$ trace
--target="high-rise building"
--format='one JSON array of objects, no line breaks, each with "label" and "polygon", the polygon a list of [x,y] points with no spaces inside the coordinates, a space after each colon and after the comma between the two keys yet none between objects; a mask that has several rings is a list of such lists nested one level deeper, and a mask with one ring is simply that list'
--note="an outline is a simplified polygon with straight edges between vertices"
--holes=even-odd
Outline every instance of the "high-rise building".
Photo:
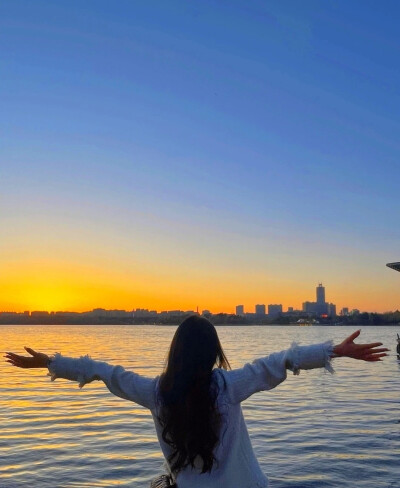
[{"label": "high-rise building", "polygon": [[263,304],[259,304],[255,305],[255,314],[258,316],[265,316],[266,314],[266,306]]},{"label": "high-rise building", "polygon": [[310,302],[306,301],[305,303],[304,301],[302,306],[303,312],[313,314],[317,313],[317,309],[316,311],[317,306],[316,302]]},{"label": "high-rise building", "polygon": [[242,305],[237,305],[236,308],[236,315],[244,315],[244,306]]},{"label": "high-rise building", "polygon": [[331,317],[335,317],[336,315],[336,305],[331,303],[330,303],[328,307],[328,315]]},{"label": "high-rise building", "polygon": [[282,312],[282,305],[280,304],[269,304],[268,307],[268,315],[271,316],[279,316]]},{"label": "high-rise building", "polygon": [[317,314],[319,316],[325,316],[332,315],[331,311],[335,311],[336,315],[336,308],[334,304],[330,304],[325,301],[325,287],[320,282],[316,288],[316,302],[303,302],[303,311],[307,313],[313,314]]},{"label": "high-rise building", "polygon": [[318,287],[316,289],[316,300],[317,304],[321,305],[325,303],[325,287],[323,287],[322,283],[319,283]]},{"label": "high-rise building", "polygon": [[319,284],[316,289],[316,313],[319,315],[328,315],[329,313],[329,306],[327,302],[326,304],[325,297],[325,287],[323,287],[322,283],[319,283]]},{"label": "high-rise building", "polygon": [[349,315],[349,308],[347,307],[343,307],[340,313],[342,316],[346,316]]}]

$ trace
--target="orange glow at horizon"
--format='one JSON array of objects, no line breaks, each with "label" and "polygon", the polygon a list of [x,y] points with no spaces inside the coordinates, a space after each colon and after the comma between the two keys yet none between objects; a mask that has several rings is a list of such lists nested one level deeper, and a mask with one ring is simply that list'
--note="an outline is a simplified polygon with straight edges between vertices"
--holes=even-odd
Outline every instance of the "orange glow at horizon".
[{"label": "orange glow at horizon", "polygon": [[[49,262],[7,267],[0,279],[0,311],[13,311],[18,312],[39,310],[46,311],[69,311],[82,312],[96,308],[132,310],[138,308],[145,308],[158,311],[175,309],[186,310],[207,309],[214,313],[234,313],[236,305],[243,304],[246,312],[253,312],[255,304],[260,303],[268,304],[275,303],[283,304],[284,311],[290,306],[296,309],[302,309],[302,302],[315,300],[315,283],[306,282],[302,279],[292,280],[252,273],[249,279],[242,273],[232,270],[224,272],[216,271],[187,270],[175,268],[173,273],[168,267],[146,268],[132,270],[115,267],[106,268],[72,263]],[[388,290],[370,290],[365,286],[361,286],[349,297],[351,289],[342,287],[334,283],[323,283],[326,287],[326,300],[336,304],[338,313],[343,306],[362,310],[383,312],[389,309],[379,306],[379,301],[388,296]],[[393,300],[395,304],[396,292],[392,290]]]}]

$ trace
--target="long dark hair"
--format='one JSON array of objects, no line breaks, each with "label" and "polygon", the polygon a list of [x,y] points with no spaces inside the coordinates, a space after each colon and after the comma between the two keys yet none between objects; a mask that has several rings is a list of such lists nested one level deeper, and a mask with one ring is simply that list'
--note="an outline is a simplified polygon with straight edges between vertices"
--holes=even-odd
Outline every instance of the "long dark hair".
[{"label": "long dark hair", "polygon": [[211,385],[211,377],[214,366],[226,369],[231,368],[222,348],[215,327],[207,319],[197,316],[191,316],[182,322],[176,331],[171,344],[166,367],[160,379],[160,385],[161,407],[159,419],[163,429],[162,434],[163,440],[172,447],[172,452],[168,459],[171,470],[175,475],[188,465],[195,467],[195,460],[198,456],[202,462],[202,473],[211,472],[215,459],[213,451],[219,439],[220,415],[215,404],[218,391],[216,384]]}]

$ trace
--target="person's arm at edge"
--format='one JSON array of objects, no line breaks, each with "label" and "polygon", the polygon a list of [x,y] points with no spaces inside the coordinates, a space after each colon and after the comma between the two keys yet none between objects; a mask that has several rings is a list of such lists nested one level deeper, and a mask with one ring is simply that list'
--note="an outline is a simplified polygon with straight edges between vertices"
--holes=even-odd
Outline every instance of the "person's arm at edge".
[{"label": "person's arm at edge", "polygon": [[57,378],[62,378],[79,382],[79,386],[82,387],[87,383],[97,380],[102,380],[113,394],[122,398],[133,401],[149,409],[153,409],[155,404],[155,385],[156,379],[147,378],[136,373],[127,371],[121,366],[114,366],[104,362],[93,360],[87,356],[79,358],[70,358],[57,354],[53,357],[43,354],[25,346],[25,350],[32,356],[28,357],[19,355],[10,352],[6,353],[6,361],[14,366],[22,368],[48,368],[53,381]]},{"label": "person's arm at edge", "polygon": [[361,332],[357,331],[351,335],[338,345],[334,345],[332,341],[308,346],[300,346],[294,343],[291,348],[256,360],[252,363],[248,363],[244,367],[230,371],[221,371],[227,390],[229,403],[239,403],[258,391],[263,391],[273,389],[285,380],[287,376],[287,370],[291,370],[297,376],[303,370],[318,368],[324,368],[333,373],[331,358],[346,357],[368,361],[379,361],[385,356],[388,349],[379,347],[383,343],[359,344],[354,344],[354,340]]}]

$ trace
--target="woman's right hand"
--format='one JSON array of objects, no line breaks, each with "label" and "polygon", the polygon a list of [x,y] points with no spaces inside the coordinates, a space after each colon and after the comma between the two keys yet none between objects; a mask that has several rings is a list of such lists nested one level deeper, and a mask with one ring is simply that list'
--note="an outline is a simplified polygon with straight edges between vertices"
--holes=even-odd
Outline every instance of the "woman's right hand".
[{"label": "woman's right hand", "polygon": [[33,357],[18,355],[11,352],[7,352],[5,356],[7,362],[8,362],[14,366],[22,368],[47,368],[49,362],[49,358],[46,354],[34,351],[34,350],[28,347],[23,348]]}]

